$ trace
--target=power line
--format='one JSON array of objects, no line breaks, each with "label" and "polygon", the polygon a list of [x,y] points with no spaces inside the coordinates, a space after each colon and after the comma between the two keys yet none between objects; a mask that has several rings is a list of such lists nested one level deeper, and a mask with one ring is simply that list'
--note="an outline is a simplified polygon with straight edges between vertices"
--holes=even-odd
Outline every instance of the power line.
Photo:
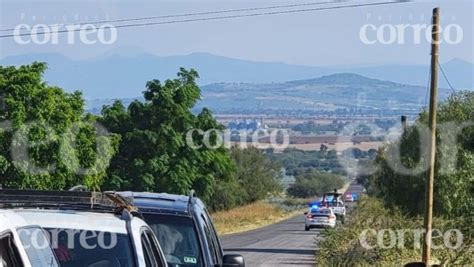
[{"label": "power line", "polygon": [[[208,15],[228,13],[250,11],[267,10],[271,9],[290,8],[297,7],[318,5],[327,4],[333,4],[341,2],[346,2],[349,0],[334,0],[330,1],[320,2],[315,2],[296,4],[280,5],[260,7],[245,8],[235,9],[222,10],[208,11],[192,13],[188,13],[168,15],[153,16],[145,17],[133,18],[129,18],[110,20],[104,20],[79,22],[75,24],[96,24],[109,23],[138,21],[158,19],[183,17],[196,16]],[[15,28],[11,28],[7,29],[0,29],[0,32],[11,31],[15,30]],[[51,24],[49,26],[53,26],[56,24]]]},{"label": "power line", "polygon": [[[259,13],[255,13],[234,15],[211,17],[190,19],[180,20],[176,20],[156,22],[152,22],[132,24],[126,24],[114,26],[116,28],[123,28],[136,27],[149,26],[170,24],[185,23],[201,21],[209,21],[229,19],[248,17],[265,16],[269,15],[286,14],[317,11],[338,9],[351,8],[375,6],[404,3],[408,1],[391,1],[389,2],[381,2],[362,4],[357,4],[337,6],[317,8],[305,9],[288,10],[284,11],[278,11]],[[60,30],[48,32],[38,32],[34,35],[41,35],[53,33],[58,33],[77,32],[83,29],[77,28],[66,30]],[[19,33],[21,34],[16,34],[0,35],[0,38],[9,38],[17,36],[25,36],[32,35],[32,33]]]},{"label": "power line", "polygon": [[439,61],[438,59],[437,63],[440,69],[442,74],[450,88],[452,92],[452,93],[456,93],[456,91],[452,85],[451,84],[442,66]]}]

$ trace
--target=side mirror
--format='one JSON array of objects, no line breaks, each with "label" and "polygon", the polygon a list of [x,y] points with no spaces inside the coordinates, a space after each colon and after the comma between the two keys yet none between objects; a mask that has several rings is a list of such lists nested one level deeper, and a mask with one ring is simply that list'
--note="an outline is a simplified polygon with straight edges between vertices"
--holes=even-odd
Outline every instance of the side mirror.
[{"label": "side mirror", "polygon": [[223,258],[223,267],[245,267],[245,264],[243,256],[236,254],[225,254]]}]

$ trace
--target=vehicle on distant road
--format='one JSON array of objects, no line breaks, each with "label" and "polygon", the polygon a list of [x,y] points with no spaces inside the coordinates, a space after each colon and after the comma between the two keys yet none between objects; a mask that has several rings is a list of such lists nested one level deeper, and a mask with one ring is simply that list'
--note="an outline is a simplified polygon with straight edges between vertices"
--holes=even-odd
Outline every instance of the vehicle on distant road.
[{"label": "vehicle on distant road", "polygon": [[326,193],[323,196],[322,202],[321,202],[320,206],[322,207],[326,207],[332,209],[335,215],[340,219],[342,223],[345,223],[346,209],[346,207],[343,201],[342,194],[339,193],[338,194],[336,190],[334,192]]},{"label": "vehicle on distant road", "polygon": [[357,197],[358,198],[356,193],[346,193],[345,196],[345,202],[353,202],[357,201]]},{"label": "vehicle on distant road", "polygon": [[345,202],[354,202],[354,199],[352,194],[350,193],[348,194],[346,194],[345,197]]},{"label": "vehicle on distant road", "polygon": [[[0,190],[0,209],[2,213],[8,212],[15,215],[18,223],[25,225],[34,225],[46,230],[53,249],[60,266],[71,267],[79,266],[98,267],[118,267],[156,267],[167,266],[159,244],[152,230],[140,217],[133,207],[120,196],[109,194],[87,192],[14,190]],[[29,236],[36,238],[36,232],[23,232]],[[48,264],[38,263],[31,266],[51,266]],[[51,259],[50,255],[47,260]]]},{"label": "vehicle on distant road", "polygon": [[216,266],[227,267],[225,266],[241,267],[245,266],[243,256],[231,254],[225,255],[219,238],[204,203],[192,191],[189,196],[160,193],[138,192],[120,192],[118,193],[127,198],[133,199],[133,205],[139,208],[140,212],[144,215],[145,220],[154,231],[163,249],[168,265],[175,267],[186,266],[199,267]]},{"label": "vehicle on distant road", "polygon": [[332,210],[336,216],[337,217],[341,220],[342,223],[345,223],[346,209],[346,208],[343,202],[339,200],[340,201],[334,201],[323,203],[323,206],[328,208]]},{"label": "vehicle on distant road", "polygon": [[[14,212],[9,210],[0,210],[0,267],[11,267],[15,266],[36,267],[50,266],[51,267],[58,267],[59,263],[54,253],[45,230],[35,225],[29,224],[20,216]],[[36,247],[31,244],[34,242],[42,245]],[[34,240],[30,237],[34,236]]]},{"label": "vehicle on distant road", "polygon": [[305,212],[306,217],[305,220],[305,231],[309,231],[311,228],[322,227],[329,227],[334,228],[336,225],[336,217],[332,209],[323,207],[319,208],[320,207],[312,207],[314,208],[310,208],[309,212]]}]

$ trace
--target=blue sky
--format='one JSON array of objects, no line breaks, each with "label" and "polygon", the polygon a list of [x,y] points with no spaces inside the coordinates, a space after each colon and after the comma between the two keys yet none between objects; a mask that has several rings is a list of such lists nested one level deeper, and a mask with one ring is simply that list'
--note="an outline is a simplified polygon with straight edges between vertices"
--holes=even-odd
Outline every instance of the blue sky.
[{"label": "blue sky", "polygon": [[[429,64],[429,44],[426,40],[417,45],[412,43],[383,45],[379,43],[372,45],[365,44],[361,41],[359,33],[364,24],[372,24],[378,27],[384,24],[429,24],[433,6],[440,6],[442,14],[442,25],[455,24],[462,28],[463,38],[459,44],[442,43],[440,61],[445,62],[454,58],[459,58],[470,62],[474,62],[473,43],[473,1],[452,1],[426,1],[386,6],[331,10],[303,13],[256,17],[133,28],[119,29],[116,42],[112,45],[87,45],[80,42],[68,44],[64,41],[57,44],[36,44],[20,45],[10,38],[0,40],[0,57],[30,53],[59,53],[74,59],[91,59],[112,51],[126,55],[144,52],[163,56],[204,52],[236,58],[258,61],[272,61],[315,66],[342,65],[411,64]],[[141,17],[206,11],[297,3],[318,2],[309,0],[305,1],[191,1],[187,0],[161,1],[14,1],[0,0],[0,29],[10,28],[22,23],[32,25],[41,23],[52,24],[65,19],[67,24],[79,21]]]}]

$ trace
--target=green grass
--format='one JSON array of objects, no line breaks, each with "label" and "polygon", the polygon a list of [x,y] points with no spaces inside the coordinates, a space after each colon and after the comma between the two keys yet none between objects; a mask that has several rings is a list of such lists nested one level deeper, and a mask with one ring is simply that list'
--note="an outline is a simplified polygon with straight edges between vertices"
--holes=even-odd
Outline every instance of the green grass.
[{"label": "green grass", "polygon": [[[421,260],[421,249],[414,246],[415,239],[413,234],[406,233],[403,245],[387,249],[376,247],[372,249],[366,249],[361,245],[360,238],[362,231],[369,229],[380,230],[384,229],[399,230],[423,229],[423,220],[420,216],[414,217],[409,217],[396,210],[391,210],[384,207],[381,201],[373,198],[365,197],[359,201],[357,208],[348,216],[345,225],[340,225],[335,229],[329,229],[324,232],[325,239],[320,242],[316,257],[319,266],[401,266],[407,263]],[[464,234],[463,246],[458,249],[450,249],[445,247],[432,251],[432,257],[435,262],[449,266],[455,265],[468,266],[473,260],[473,251],[472,227],[464,217],[454,220],[448,220],[435,217],[433,227],[445,232],[450,229],[458,229]],[[367,240],[370,245],[377,244],[376,236],[369,234]],[[383,238],[385,244],[389,244],[390,240],[388,232]],[[442,238],[432,241],[438,245],[443,244]],[[419,243],[422,244],[422,238]]]},{"label": "green grass", "polygon": [[225,211],[221,211],[211,214],[215,227],[219,234],[227,234],[247,231],[255,229],[278,222],[296,215],[303,212],[301,210],[297,211],[284,210],[273,204],[262,202],[257,202],[251,204]]}]

